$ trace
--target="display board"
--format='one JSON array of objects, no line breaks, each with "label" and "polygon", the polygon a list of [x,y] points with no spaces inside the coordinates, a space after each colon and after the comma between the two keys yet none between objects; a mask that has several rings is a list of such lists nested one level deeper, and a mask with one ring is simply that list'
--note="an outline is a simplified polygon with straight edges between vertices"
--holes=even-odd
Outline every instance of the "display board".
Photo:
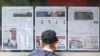
[{"label": "display board", "polygon": [[17,7],[11,6],[7,6],[9,7],[5,6],[3,7],[2,8],[2,50],[33,50],[34,47],[33,42],[33,33],[34,35],[33,30],[33,7],[25,6],[15,6]]},{"label": "display board", "polygon": [[97,7],[68,7],[68,50],[82,50],[95,51],[99,51],[99,8]]},{"label": "display board", "polygon": [[46,30],[54,30],[57,34],[57,38],[59,39],[58,46],[57,50],[66,50],[67,48],[66,43],[67,45],[67,39],[66,41],[67,37],[66,35],[67,33],[66,28],[67,30],[67,26],[66,22],[67,24],[66,18],[67,14],[66,16],[66,7],[62,6],[49,6],[41,7],[37,6],[39,7],[35,7],[35,49],[41,49],[40,45],[39,47],[39,42],[40,38],[38,37],[40,37],[42,32]]},{"label": "display board", "polygon": [[33,8],[34,7],[28,6],[3,6],[2,9],[2,50],[34,50],[38,50],[42,49],[39,44],[40,44],[41,37],[41,33],[46,30],[54,30],[57,34],[57,38],[59,39],[58,43],[58,47],[57,50],[64,51],[99,51],[100,47],[99,46],[99,13],[99,7],[68,7],[68,8],[65,6],[37,6]]}]

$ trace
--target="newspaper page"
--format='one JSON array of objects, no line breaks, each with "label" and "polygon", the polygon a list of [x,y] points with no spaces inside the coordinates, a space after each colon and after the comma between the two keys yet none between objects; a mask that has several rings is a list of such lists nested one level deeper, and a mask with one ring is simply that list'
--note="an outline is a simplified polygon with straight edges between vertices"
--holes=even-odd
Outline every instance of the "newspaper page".
[{"label": "newspaper page", "polygon": [[2,6],[2,49],[5,50],[33,50],[34,47],[33,42],[33,7],[21,6],[17,7],[11,6],[6,7],[8,6],[4,6],[3,8]]},{"label": "newspaper page", "polygon": [[66,41],[67,43],[66,38],[67,40],[66,33],[66,7],[62,6],[63,7],[59,6],[60,7],[56,6],[50,6],[46,7],[47,6],[43,7],[35,7],[35,49],[41,49],[40,45],[39,47],[39,42],[40,38],[38,37],[40,37],[42,32],[46,30],[54,30],[57,34],[57,38],[59,39],[58,46],[57,50],[66,50],[67,46],[66,48]]},{"label": "newspaper page", "polygon": [[69,7],[68,12],[68,50],[83,50],[94,51],[98,51],[99,49],[99,8],[97,7]]}]

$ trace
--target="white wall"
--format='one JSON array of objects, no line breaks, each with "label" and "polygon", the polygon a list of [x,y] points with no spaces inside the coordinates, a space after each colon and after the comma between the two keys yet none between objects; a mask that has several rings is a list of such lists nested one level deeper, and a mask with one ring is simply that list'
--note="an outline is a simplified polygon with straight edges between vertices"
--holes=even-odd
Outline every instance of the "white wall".
[{"label": "white wall", "polygon": [[[60,56],[100,56],[100,52],[58,52],[56,53]],[[22,52],[12,52],[14,53],[10,52],[0,52],[0,56],[27,56],[28,53]]]}]

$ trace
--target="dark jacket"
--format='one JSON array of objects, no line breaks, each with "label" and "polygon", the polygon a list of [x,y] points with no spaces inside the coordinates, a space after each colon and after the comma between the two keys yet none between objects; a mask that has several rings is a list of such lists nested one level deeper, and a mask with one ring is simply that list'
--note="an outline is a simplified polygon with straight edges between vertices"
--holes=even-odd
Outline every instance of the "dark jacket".
[{"label": "dark jacket", "polygon": [[57,56],[54,52],[43,50],[35,50],[31,52],[28,56]]}]

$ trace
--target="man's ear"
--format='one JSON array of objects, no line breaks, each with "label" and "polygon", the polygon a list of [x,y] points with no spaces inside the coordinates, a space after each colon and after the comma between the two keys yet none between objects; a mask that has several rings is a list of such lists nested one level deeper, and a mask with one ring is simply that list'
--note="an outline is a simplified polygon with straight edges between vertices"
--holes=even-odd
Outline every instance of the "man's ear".
[{"label": "man's ear", "polygon": [[54,52],[57,48],[58,47],[58,43],[54,43],[53,46],[53,50]]},{"label": "man's ear", "polygon": [[55,43],[55,47],[57,50],[58,44],[58,43]]},{"label": "man's ear", "polygon": [[58,47],[58,41],[56,44],[56,47]]}]

